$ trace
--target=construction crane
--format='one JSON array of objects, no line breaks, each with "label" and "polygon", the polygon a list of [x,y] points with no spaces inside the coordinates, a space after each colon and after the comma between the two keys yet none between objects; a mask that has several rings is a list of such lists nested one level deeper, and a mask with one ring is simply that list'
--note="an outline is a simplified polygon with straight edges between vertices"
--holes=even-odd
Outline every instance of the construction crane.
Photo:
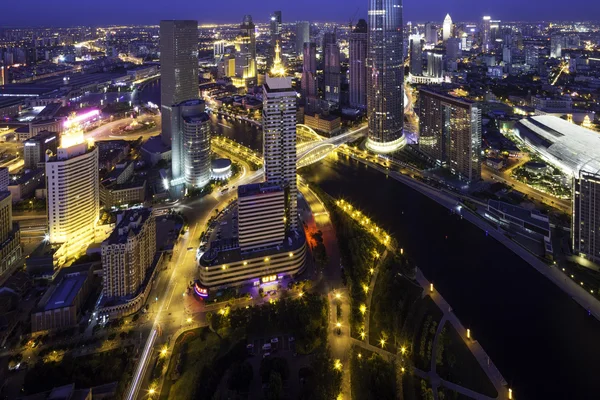
[{"label": "construction crane", "polygon": [[355,20],[358,13],[360,9],[358,6],[354,14],[350,19],[349,21],[349,25],[350,33],[352,32],[353,24],[354,20]]}]

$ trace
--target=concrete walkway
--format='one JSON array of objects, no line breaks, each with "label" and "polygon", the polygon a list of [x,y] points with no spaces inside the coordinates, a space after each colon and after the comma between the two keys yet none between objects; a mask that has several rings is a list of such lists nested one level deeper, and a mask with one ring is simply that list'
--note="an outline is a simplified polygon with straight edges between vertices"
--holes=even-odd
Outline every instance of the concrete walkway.
[{"label": "concrete walkway", "polygon": [[435,358],[437,351],[437,342],[444,324],[447,320],[451,324],[463,340],[486,374],[494,386],[498,393],[498,399],[508,399],[508,389],[506,381],[498,370],[482,347],[478,342],[467,337],[467,330],[462,324],[458,318],[452,311],[452,309],[448,303],[435,288],[431,291],[430,283],[418,268],[416,274],[416,279],[444,314],[435,336],[432,353],[431,368],[431,373],[437,376],[436,371]]},{"label": "concrete walkway", "polygon": [[379,259],[378,265],[374,267],[374,272],[371,278],[369,289],[367,295],[366,307],[366,311],[364,315],[365,323],[365,342],[370,343],[369,339],[370,325],[370,313],[373,293],[375,288],[375,286],[380,268],[379,268],[387,257],[387,251],[386,249]]}]

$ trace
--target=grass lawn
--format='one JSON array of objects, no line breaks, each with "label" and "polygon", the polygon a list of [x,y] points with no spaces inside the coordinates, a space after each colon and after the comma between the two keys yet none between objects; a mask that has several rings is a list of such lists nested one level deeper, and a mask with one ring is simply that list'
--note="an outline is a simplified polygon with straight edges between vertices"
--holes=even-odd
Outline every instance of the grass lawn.
[{"label": "grass lawn", "polygon": [[444,328],[447,331],[442,339],[443,343],[443,348],[442,365],[437,365],[437,372],[443,379],[460,385],[482,394],[493,398],[497,397],[498,393],[477,361],[459,335],[451,324],[447,322]]},{"label": "grass lawn", "polygon": [[[218,354],[220,349],[221,341],[217,335],[206,328],[200,328],[187,332],[179,337],[175,345],[168,370],[165,378],[161,395],[161,399],[178,399],[176,400],[194,399],[194,390],[203,367],[211,363]],[[174,382],[172,379],[175,370],[178,357],[181,357],[180,376]]]},{"label": "grass lawn", "polygon": [[[350,361],[352,394],[354,399],[367,400],[396,400],[397,391],[396,374],[395,365],[377,354],[355,347],[353,350]],[[359,352],[361,355],[360,359],[358,356]]]},{"label": "grass lawn", "polygon": [[431,359],[433,340],[437,326],[443,315],[441,311],[430,297],[426,296],[415,305],[411,316],[410,325],[407,326],[408,336],[412,337],[412,349],[413,359],[417,368],[427,371],[431,370]]}]

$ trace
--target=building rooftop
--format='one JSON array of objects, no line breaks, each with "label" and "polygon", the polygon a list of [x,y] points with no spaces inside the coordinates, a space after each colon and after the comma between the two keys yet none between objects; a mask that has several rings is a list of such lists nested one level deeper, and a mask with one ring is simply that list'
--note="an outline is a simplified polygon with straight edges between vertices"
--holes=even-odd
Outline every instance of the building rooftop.
[{"label": "building rooftop", "polygon": [[129,235],[133,234],[137,235],[141,230],[145,222],[151,217],[152,213],[150,209],[132,209],[124,211],[118,218],[121,218],[114,230],[107,240],[102,245],[109,245],[125,243]]},{"label": "building rooftop", "polygon": [[88,278],[88,274],[79,272],[80,273],[68,274],[59,282],[54,291],[46,303],[43,308],[46,311],[70,306]]},{"label": "building rooftop", "polygon": [[282,190],[281,186],[271,183],[264,182],[260,183],[251,184],[243,185],[238,186],[238,198],[240,198],[262,194],[277,192]]},{"label": "building rooftop", "polygon": [[292,91],[292,77],[272,77],[267,74],[265,78],[265,86],[267,89],[267,91]]},{"label": "building rooftop", "polygon": [[565,173],[572,176],[577,175],[582,170],[589,172],[596,173],[600,172],[600,134],[596,132],[574,124],[554,116],[543,115],[530,117],[520,120],[516,127],[517,134],[547,161],[560,169]]},{"label": "building rooftop", "polygon": [[550,231],[550,226],[548,218],[540,213],[536,210],[530,210],[500,201],[494,200],[488,200],[488,206],[501,212],[509,215],[513,217],[544,229]]}]

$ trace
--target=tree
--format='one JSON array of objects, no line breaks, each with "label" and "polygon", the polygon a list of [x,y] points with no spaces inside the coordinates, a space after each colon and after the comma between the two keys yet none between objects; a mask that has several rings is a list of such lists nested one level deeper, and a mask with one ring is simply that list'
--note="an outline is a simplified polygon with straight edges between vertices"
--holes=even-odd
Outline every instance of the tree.
[{"label": "tree", "polygon": [[288,363],[286,359],[279,357],[267,357],[262,360],[260,368],[260,374],[263,382],[268,382],[272,373],[276,372],[282,380],[286,380],[289,376],[290,372]]},{"label": "tree", "polygon": [[278,400],[281,398],[283,390],[283,383],[280,375],[276,372],[272,372],[269,377],[267,389],[265,394],[267,400]]},{"label": "tree", "polygon": [[247,392],[249,388],[253,378],[253,369],[251,365],[246,360],[242,363],[236,363],[232,368],[228,383],[228,388],[239,393],[243,392],[243,393]]}]

